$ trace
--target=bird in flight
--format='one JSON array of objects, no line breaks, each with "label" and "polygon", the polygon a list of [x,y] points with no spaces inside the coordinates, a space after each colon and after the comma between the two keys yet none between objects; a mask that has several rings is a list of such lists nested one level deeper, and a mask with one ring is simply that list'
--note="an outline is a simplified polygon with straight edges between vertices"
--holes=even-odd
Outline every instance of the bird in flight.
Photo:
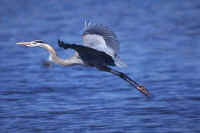
[{"label": "bird in flight", "polygon": [[113,32],[107,27],[103,25],[99,24],[93,24],[88,21],[85,22],[84,32],[82,33],[83,45],[76,44],[72,43],[65,43],[64,41],[58,40],[58,43],[59,47],[66,49],[71,49],[75,50],[75,52],[70,58],[64,59],[61,58],[57,56],[56,52],[52,46],[45,42],[40,40],[37,40],[29,42],[17,42],[17,44],[23,45],[29,47],[40,47],[45,49],[48,50],[49,54],[49,60],[55,63],[56,64],[65,65],[63,66],[81,65],[85,66],[94,67],[101,71],[109,72],[121,78],[126,81],[132,86],[134,87],[146,96],[150,95],[149,91],[146,88],[130,78],[130,77],[123,73],[113,69],[108,66],[113,66],[122,67],[127,65],[122,61],[118,55],[119,51],[119,42],[114,32]]}]

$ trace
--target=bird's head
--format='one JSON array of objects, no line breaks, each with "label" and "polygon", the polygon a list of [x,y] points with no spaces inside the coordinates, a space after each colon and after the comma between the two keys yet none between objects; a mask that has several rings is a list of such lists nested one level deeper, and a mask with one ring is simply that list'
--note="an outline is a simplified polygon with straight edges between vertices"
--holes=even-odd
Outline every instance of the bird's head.
[{"label": "bird's head", "polygon": [[29,47],[42,47],[44,43],[45,44],[46,43],[40,40],[33,40],[35,41],[25,42],[19,42],[15,43],[17,44]]}]

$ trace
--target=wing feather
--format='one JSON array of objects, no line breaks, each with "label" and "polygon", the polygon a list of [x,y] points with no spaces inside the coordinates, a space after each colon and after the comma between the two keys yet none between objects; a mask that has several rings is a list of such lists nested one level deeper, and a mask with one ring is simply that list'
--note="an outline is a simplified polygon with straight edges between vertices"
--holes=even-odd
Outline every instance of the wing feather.
[{"label": "wing feather", "polygon": [[112,57],[115,62],[116,65],[120,67],[126,66],[126,64],[122,61],[120,59],[118,55],[117,55],[119,52],[119,45],[120,45],[118,40],[117,37],[114,32],[113,32],[107,27],[103,25],[99,24],[92,24],[91,22],[87,21],[86,20],[84,31],[82,35],[84,45],[91,48],[104,52]]},{"label": "wing feather", "polygon": [[85,25],[85,29],[82,35],[83,37],[84,45],[94,48],[98,50],[103,51],[110,55],[114,57],[119,51],[119,42],[115,34],[107,27],[103,25],[97,24],[93,24],[89,22],[86,22]]}]

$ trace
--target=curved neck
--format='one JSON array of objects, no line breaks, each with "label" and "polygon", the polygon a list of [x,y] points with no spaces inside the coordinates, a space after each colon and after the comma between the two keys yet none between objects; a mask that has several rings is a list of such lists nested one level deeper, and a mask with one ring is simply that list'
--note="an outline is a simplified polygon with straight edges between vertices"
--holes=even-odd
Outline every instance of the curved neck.
[{"label": "curved neck", "polygon": [[56,51],[52,48],[53,47],[48,44],[43,44],[39,46],[47,50],[48,50],[48,51],[50,55],[49,57],[50,61],[55,62],[53,63],[67,66],[79,64],[82,64],[82,61],[78,58],[76,57],[78,56],[72,56],[72,57],[67,59],[63,59],[57,56]]}]

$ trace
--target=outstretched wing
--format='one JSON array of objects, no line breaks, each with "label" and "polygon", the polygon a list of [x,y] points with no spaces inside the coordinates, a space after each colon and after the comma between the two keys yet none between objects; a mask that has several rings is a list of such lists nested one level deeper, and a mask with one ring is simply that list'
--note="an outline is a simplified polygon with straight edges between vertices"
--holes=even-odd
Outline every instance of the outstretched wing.
[{"label": "outstretched wing", "polygon": [[119,51],[119,41],[118,41],[116,36],[108,27],[98,24],[92,24],[89,22],[85,22],[85,29],[82,35],[84,44],[85,45],[89,47],[93,48],[97,50],[102,51],[106,53],[112,57],[115,58],[117,55]]}]

